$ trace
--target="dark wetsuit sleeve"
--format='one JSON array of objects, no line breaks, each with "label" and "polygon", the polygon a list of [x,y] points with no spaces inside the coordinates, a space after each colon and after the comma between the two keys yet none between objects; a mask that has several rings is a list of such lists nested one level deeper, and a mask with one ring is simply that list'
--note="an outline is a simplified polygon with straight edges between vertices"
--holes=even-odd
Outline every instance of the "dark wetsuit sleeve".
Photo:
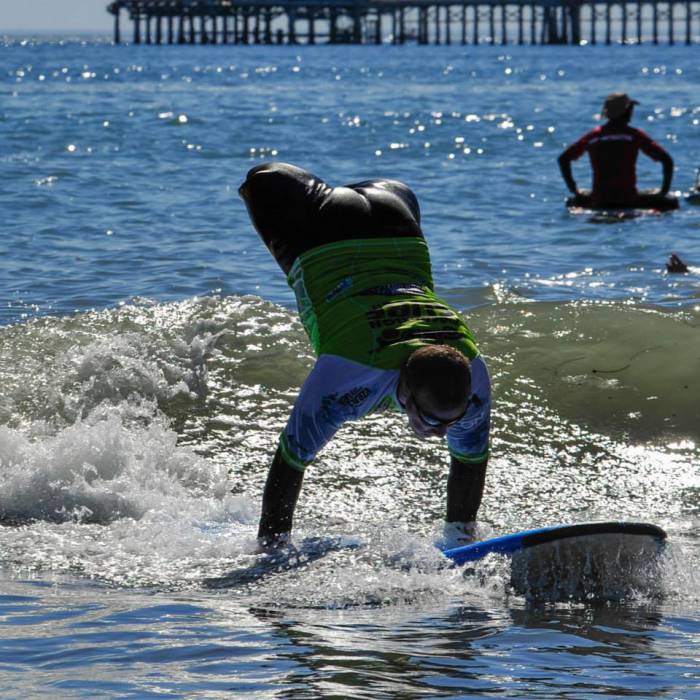
[{"label": "dark wetsuit sleeve", "polygon": [[292,165],[283,163],[266,163],[251,169],[239,190],[255,228],[285,273],[289,271],[296,258],[303,252],[330,243],[353,239],[387,237],[422,237],[419,205],[413,192],[403,183],[393,180],[369,180],[334,189],[312,173]]},{"label": "dark wetsuit sleeve", "polygon": [[636,139],[640,150],[653,160],[660,161],[669,157],[668,152],[642,130],[636,129]]},{"label": "dark wetsuit sleeve", "polygon": [[487,465],[487,459],[482,460],[479,464],[465,465],[452,457],[447,487],[446,522],[470,522],[475,520],[482,500],[484,490]]},{"label": "dark wetsuit sleeve", "polygon": [[560,157],[560,161],[570,162],[579,159],[586,152],[588,144],[594,132],[589,132],[577,141],[566,148]]}]

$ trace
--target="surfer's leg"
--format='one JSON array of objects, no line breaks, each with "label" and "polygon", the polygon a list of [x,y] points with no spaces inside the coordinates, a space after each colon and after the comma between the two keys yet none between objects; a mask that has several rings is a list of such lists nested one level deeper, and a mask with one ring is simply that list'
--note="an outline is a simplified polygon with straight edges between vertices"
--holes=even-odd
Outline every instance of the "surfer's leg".
[{"label": "surfer's leg", "polygon": [[262,509],[258,533],[259,544],[264,548],[273,547],[286,541],[291,532],[294,512],[303,481],[303,472],[288,465],[282,455],[282,451],[279,447],[270,467],[263,494]]},{"label": "surfer's leg", "polygon": [[397,180],[373,179],[333,189],[319,213],[319,229],[323,231],[322,244],[351,239],[360,239],[398,237],[422,237],[420,222],[420,210],[417,198],[408,186]]},{"label": "surfer's leg", "polygon": [[343,187],[332,188],[312,173],[292,165],[283,163],[270,163],[257,166],[250,170],[239,191],[246,204],[254,226],[286,275],[298,256],[306,251],[319,246],[344,240],[383,237],[421,236],[419,204],[414,194],[404,183],[392,180],[369,180]]},{"label": "surfer's leg", "polygon": [[316,246],[318,212],[331,191],[329,186],[310,172],[286,163],[267,163],[255,167],[248,172],[246,179],[240,187],[239,192],[245,203],[254,226],[284,272],[288,273],[295,259],[304,251]]}]

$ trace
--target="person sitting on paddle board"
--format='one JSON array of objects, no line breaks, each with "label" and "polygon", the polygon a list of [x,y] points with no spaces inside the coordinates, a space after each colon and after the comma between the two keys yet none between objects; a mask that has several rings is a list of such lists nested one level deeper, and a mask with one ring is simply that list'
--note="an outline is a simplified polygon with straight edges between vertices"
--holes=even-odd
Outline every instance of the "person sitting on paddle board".
[{"label": "person sitting on paddle board", "polygon": [[[604,125],[596,127],[570,146],[560,155],[558,160],[562,175],[568,188],[575,195],[567,201],[567,205],[587,207],[596,209],[633,208],[672,209],[678,206],[677,200],[669,195],[673,173],[673,161],[670,155],[644,132],[629,125],[637,102],[624,93],[611,93],[606,100],[601,114],[609,120]],[[636,162],[640,150],[652,159],[663,164],[663,183],[660,191],[654,193],[637,191]],[[589,155],[593,172],[593,187],[591,192],[579,190],[573,177],[571,163],[581,157],[586,151]]]},{"label": "person sitting on paddle board", "polygon": [[291,532],[293,516],[305,469],[345,422],[386,410],[404,411],[411,429],[421,438],[446,437],[451,461],[447,487],[446,522],[467,523],[474,521],[482,499],[488,455],[491,398],[488,370],[463,317],[435,294],[428,247],[421,230],[419,205],[415,195],[404,183],[392,180],[370,180],[342,187],[332,187],[311,173],[287,163],[266,163],[251,169],[239,190],[256,230],[282,269],[296,295],[300,317],[318,358],[296,401],[271,464],[264,490],[258,540],[264,549],[287,541]]}]

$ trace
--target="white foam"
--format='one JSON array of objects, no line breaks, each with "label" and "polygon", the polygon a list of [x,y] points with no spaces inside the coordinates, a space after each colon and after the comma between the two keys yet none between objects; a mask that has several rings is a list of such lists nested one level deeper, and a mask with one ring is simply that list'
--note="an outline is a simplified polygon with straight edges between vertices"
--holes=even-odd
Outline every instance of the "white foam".
[{"label": "white foam", "polygon": [[0,537],[6,557],[22,569],[65,571],[77,570],[107,581],[145,585],[157,582],[171,586],[211,572],[219,560],[252,549],[252,529],[258,508],[247,498],[231,495],[226,469],[196,455],[190,448],[178,446],[177,437],[160,414],[153,412],[147,425],[137,426],[133,420],[133,407],[128,404],[98,411],[51,436],[32,441],[17,430],[0,427],[0,512],[5,522],[34,522],[23,527],[0,528]]},{"label": "white foam", "polygon": [[[0,515],[5,522],[31,522],[24,527],[0,528],[1,557],[18,571],[75,572],[119,585],[203,588],[203,581],[254,562],[255,533],[266,468],[297,391],[311,363],[308,343],[292,312],[253,297],[209,298],[170,304],[142,304],[62,319],[47,319],[1,331],[5,388],[0,404],[0,476]],[[398,418],[383,414],[344,428],[309,470],[296,519],[295,537],[324,534],[359,536],[365,544],[360,550],[332,553],[300,571],[278,574],[260,584],[252,595],[287,604],[315,607],[398,605],[508,596],[510,570],[504,557],[493,557],[462,571],[448,568],[434,546],[442,525],[431,521],[444,509],[445,452],[439,441],[417,442]],[[673,504],[678,488],[692,489],[697,480],[688,455],[628,445],[561,421],[555,412],[518,393],[512,406],[503,400],[494,425],[494,445],[482,515],[494,523],[494,531],[479,531],[480,537],[570,518],[575,503],[582,513],[655,514],[656,503]],[[681,573],[670,573],[669,589],[681,599],[698,583],[685,583]],[[543,428],[546,439],[530,432],[533,421]],[[589,459],[582,449],[596,443],[598,450]]]}]

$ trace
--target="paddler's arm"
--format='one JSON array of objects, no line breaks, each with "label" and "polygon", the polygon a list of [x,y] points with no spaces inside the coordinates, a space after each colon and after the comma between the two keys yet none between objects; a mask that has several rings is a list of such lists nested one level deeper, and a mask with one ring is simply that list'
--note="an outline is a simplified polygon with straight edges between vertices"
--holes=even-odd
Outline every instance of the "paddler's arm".
[{"label": "paddler's arm", "polygon": [[288,464],[284,459],[281,446],[279,446],[269,470],[263,494],[262,509],[258,532],[258,541],[262,549],[272,548],[287,541],[291,532],[294,512],[302,484],[304,472]]},{"label": "paddler's arm", "polygon": [[559,156],[558,161],[562,176],[570,192],[575,195],[578,194],[578,190],[577,185],[573,177],[571,163],[572,161],[567,150]]},{"label": "paddler's arm", "polygon": [[660,194],[665,196],[670,191],[673,175],[674,162],[671,156],[663,150],[663,155],[660,159],[663,166],[663,182]]},{"label": "paddler's arm", "polygon": [[674,161],[667,151],[647,134],[641,130],[636,130],[636,135],[640,149],[649,157],[654,160],[662,163],[663,169],[663,183],[659,194],[665,196],[670,191],[673,175]]},{"label": "paddler's arm", "polygon": [[485,478],[488,458],[478,463],[464,463],[452,456],[447,486],[447,501],[446,522],[460,522],[465,523],[475,521],[481,503],[484,490]]}]

